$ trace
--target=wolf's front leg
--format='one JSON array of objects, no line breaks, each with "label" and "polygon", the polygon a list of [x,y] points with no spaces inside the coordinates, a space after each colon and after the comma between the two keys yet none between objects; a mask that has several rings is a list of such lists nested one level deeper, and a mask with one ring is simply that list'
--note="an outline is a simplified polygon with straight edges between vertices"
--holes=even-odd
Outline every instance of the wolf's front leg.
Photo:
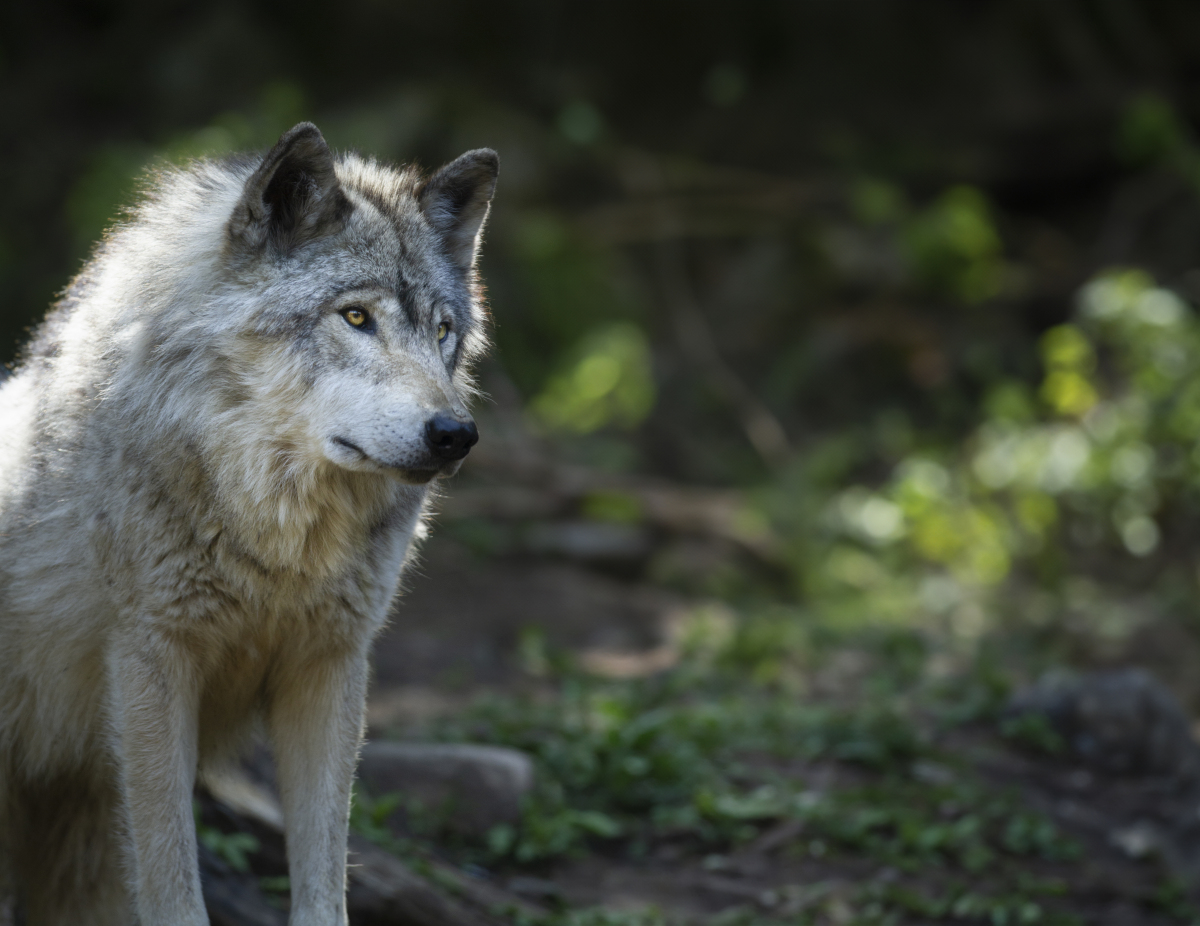
[{"label": "wolf's front leg", "polygon": [[118,641],[108,658],[109,689],[112,696],[113,747],[119,769],[124,814],[131,852],[129,861],[140,926],[208,926],[199,877],[192,800],[197,761],[198,689],[191,662],[179,646],[162,638],[150,629],[141,629],[127,641]]},{"label": "wolf's front leg", "polygon": [[280,666],[270,689],[269,720],[285,822],[291,886],[291,926],[345,926],[345,875],[350,792],[361,734],[368,670],[366,652]]}]

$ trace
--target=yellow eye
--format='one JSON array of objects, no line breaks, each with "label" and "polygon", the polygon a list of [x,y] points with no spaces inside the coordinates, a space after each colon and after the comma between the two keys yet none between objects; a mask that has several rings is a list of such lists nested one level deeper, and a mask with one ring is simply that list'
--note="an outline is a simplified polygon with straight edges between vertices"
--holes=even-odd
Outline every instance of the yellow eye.
[{"label": "yellow eye", "polygon": [[446,323],[441,323],[438,328],[437,333],[438,341],[439,343],[444,342],[449,333],[450,329],[449,325]]},{"label": "yellow eye", "polygon": [[368,313],[363,309],[357,306],[343,310],[341,313],[347,322],[354,327],[360,328],[366,325],[369,319]]}]

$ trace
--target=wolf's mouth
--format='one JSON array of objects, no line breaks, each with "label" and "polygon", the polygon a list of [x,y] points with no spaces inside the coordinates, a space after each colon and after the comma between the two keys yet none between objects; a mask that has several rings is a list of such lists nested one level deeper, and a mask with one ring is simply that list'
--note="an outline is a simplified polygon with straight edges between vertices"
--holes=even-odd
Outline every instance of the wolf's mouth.
[{"label": "wolf's mouth", "polygon": [[331,439],[333,443],[349,449],[357,453],[364,459],[371,459],[368,454],[355,444],[344,438],[335,436]]},{"label": "wolf's mouth", "polygon": [[357,454],[363,460],[392,471],[400,477],[402,481],[409,482],[413,484],[424,484],[439,476],[449,468],[448,466],[411,467],[380,460],[370,455],[360,447],[349,440],[342,437],[335,436],[330,439],[332,443],[350,450]]}]

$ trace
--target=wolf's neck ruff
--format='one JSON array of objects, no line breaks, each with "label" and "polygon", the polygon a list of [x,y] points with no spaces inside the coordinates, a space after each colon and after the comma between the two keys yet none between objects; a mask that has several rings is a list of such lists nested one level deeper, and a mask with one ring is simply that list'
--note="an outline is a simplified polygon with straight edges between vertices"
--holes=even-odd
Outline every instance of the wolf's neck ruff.
[{"label": "wolf's neck ruff", "polygon": [[372,535],[392,520],[416,522],[425,502],[427,488],[401,485],[385,474],[346,471],[326,462],[309,460],[294,447],[276,442],[241,441],[239,446],[224,448],[230,462],[214,471],[214,507],[229,540],[265,570],[295,574],[317,582],[345,574],[364,561]]}]

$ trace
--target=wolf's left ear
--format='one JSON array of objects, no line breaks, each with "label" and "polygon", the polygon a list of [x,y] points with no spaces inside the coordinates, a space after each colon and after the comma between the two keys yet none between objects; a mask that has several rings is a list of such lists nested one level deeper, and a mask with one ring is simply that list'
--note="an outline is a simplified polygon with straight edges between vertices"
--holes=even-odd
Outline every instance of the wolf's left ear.
[{"label": "wolf's left ear", "polygon": [[301,244],[341,229],[351,206],[336,177],[332,153],[316,125],[307,122],[298,124],[282,136],[247,181],[241,198],[230,219],[228,227],[231,238],[256,246],[267,244],[284,253]]},{"label": "wolf's left ear", "polygon": [[452,258],[462,269],[469,269],[474,263],[481,231],[488,214],[498,175],[499,159],[495,150],[483,148],[467,152],[441,168],[424,183],[417,194],[420,206],[431,226],[441,235]]}]

